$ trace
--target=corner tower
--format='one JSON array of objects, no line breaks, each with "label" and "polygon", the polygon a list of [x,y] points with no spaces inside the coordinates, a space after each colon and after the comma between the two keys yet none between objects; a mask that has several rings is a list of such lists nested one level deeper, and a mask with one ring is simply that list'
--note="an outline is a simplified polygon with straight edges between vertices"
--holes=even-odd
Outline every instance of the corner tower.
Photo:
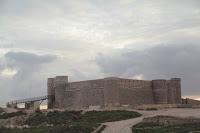
[{"label": "corner tower", "polygon": [[[172,96],[173,94],[172,100],[174,101],[172,102],[176,104],[181,103],[181,79],[179,78],[171,78],[169,85],[169,90],[171,93]],[[168,94],[170,95],[170,93]]]},{"label": "corner tower", "polygon": [[47,85],[48,90],[47,88],[48,103],[48,109],[52,109],[54,107],[55,99],[55,93],[54,82],[54,78],[48,78]]},{"label": "corner tower", "polygon": [[161,79],[157,79],[159,80],[154,80],[152,81],[153,95],[155,104],[167,104],[168,102],[168,91],[167,80]]},{"label": "corner tower", "polygon": [[55,108],[64,108],[64,101],[66,89],[68,82],[68,76],[56,76],[54,80],[55,96]]}]

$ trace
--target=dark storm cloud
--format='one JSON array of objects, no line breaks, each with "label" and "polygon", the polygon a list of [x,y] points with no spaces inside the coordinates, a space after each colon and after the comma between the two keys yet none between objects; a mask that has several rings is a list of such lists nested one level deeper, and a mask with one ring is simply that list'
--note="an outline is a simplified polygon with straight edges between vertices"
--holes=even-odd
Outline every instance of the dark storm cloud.
[{"label": "dark storm cloud", "polygon": [[96,60],[100,67],[103,72],[108,75],[113,75],[125,77],[133,77],[137,75],[144,75],[144,79],[165,78],[179,77],[182,78],[182,82],[184,94],[193,95],[200,93],[200,84],[198,80],[200,79],[199,70],[200,72],[200,64],[199,60],[200,54],[200,44],[168,44],[166,45],[160,45],[140,51],[135,51],[132,49],[124,49],[119,51],[115,51],[113,55],[112,54],[108,56],[101,54],[98,55]]},{"label": "dark storm cloud", "polygon": [[7,62],[8,67],[11,67],[16,68],[20,70],[20,69],[24,70],[22,69],[28,69],[33,70],[31,71],[29,72],[34,72],[32,71],[37,68],[41,65],[45,63],[47,63],[52,61],[57,57],[50,55],[38,55],[30,53],[24,52],[9,52],[4,55],[6,56],[4,56]]},{"label": "dark storm cloud", "polygon": [[6,75],[0,75],[1,82],[2,81],[4,81],[0,84],[1,90],[1,94],[7,95],[7,97],[2,100],[0,104],[4,103],[9,100],[14,99],[21,98],[25,98],[29,96],[42,95],[46,95],[45,92],[46,92],[44,88],[46,87],[44,83],[46,82],[46,77],[43,76],[42,71],[44,68],[45,70],[44,65],[52,62],[58,58],[52,55],[39,55],[31,53],[25,52],[7,52],[1,59],[0,66],[2,66],[0,71],[1,72],[6,69],[16,71],[16,74],[15,74],[10,77],[6,77]]},{"label": "dark storm cloud", "polygon": [[43,64],[52,62],[52,61],[56,59],[56,57],[52,55],[39,55],[31,53],[25,52],[9,52],[4,55],[4,62],[1,63],[2,66],[5,66],[1,68],[4,69],[13,69],[17,71],[17,74],[13,77],[18,78],[24,78],[28,77],[32,74],[39,71]]},{"label": "dark storm cloud", "polygon": [[[28,62],[32,64],[36,64],[42,62],[48,62],[54,59],[55,57],[51,55],[39,55],[31,53],[23,52],[9,52],[5,54],[5,58],[11,60],[13,60],[17,62],[18,61],[22,63],[26,63]],[[31,62],[30,60],[31,58]]]}]

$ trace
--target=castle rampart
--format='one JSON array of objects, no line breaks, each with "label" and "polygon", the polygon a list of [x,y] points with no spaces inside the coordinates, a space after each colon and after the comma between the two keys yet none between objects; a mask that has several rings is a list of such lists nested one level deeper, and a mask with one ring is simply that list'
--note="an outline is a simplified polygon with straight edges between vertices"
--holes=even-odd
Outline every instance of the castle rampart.
[{"label": "castle rampart", "polygon": [[82,81],[76,82],[68,82],[68,76],[56,76],[58,77],[48,79],[48,108],[55,108],[78,109],[83,109],[88,108],[92,106],[107,107],[115,107],[128,106],[132,107],[136,105],[149,104],[174,104],[181,103],[181,80],[178,78],[174,78],[170,80],[164,80],[164,79],[148,81],[142,80],[125,79],[114,77],[110,77],[102,79]]}]

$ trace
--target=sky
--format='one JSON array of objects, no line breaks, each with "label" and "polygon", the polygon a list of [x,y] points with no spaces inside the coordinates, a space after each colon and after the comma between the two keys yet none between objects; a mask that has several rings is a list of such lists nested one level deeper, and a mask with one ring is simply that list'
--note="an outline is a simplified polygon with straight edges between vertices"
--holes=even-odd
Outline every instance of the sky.
[{"label": "sky", "polygon": [[70,81],[93,79],[101,78],[111,76],[116,76],[124,78],[129,78],[149,80],[162,78],[167,79],[178,77],[182,79],[182,95],[185,97],[200,98],[200,63],[199,59],[200,55],[200,0],[101,0],[4,0],[0,0],[0,105],[4,104],[8,101],[15,99],[46,95],[47,88],[46,83],[48,77],[53,77],[59,75],[68,75]]}]

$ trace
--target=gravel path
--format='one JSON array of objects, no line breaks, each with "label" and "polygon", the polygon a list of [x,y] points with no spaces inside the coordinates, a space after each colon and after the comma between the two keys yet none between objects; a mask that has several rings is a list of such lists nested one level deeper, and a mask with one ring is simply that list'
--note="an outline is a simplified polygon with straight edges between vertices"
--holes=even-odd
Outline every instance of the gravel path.
[{"label": "gravel path", "polygon": [[[105,129],[102,133],[131,133],[131,127],[136,124],[142,121],[143,119],[143,118],[156,116],[159,115],[175,116],[180,117],[191,117],[200,118],[200,109],[164,109],[166,110],[150,111],[136,111],[142,114],[142,116],[141,117],[127,120],[120,121],[114,122],[108,122],[103,124],[107,126]],[[135,111],[137,110],[132,110]]]}]

